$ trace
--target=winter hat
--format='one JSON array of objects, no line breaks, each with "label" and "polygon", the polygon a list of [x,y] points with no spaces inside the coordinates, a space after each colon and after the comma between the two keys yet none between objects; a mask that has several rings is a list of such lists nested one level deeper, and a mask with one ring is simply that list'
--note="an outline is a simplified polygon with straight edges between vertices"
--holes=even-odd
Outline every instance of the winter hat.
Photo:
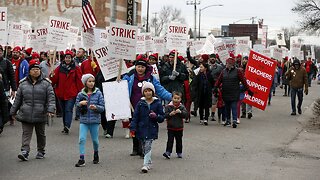
[{"label": "winter hat", "polygon": [[202,54],[201,57],[204,61],[208,61],[209,57],[209,55],[207,54]]},{"label": "winter hat", "polygon": [[32,59],[31,61],[30,59],[29,66],[29,71],[33,68],[39,68],[40,70],[40,62],[38,60]]},{"label": "winter hat", "polygon": [[33,54],[32,52],[32,59],[40,58],[40,55],[38,53],[34,52]]},{"label": "winter hat", "polygon": [[65,55],[68,55],[73,56],[73,52],[70,50],[66,50]]},{"label": "winter hat", "polygon": [[178,56],[178,58],[181,62],[185,63],[186,61],[184,57],[182,56]]},{"label": "winter hat", "polygon": [[297,59],[296,58],[293,62],[293,65],[299,65],[300,66],[301,65],[299,60]]},{"label": "winter hat", "polygon": [[210,54],[210,56],[208,57],[212,58],[216,58],[216,54]]},{"label": "winter hat", "polygon": [[[170,50],[169,57],[172,56],[174,57],[175,55],[176,50],[172,50],[171,52]],[[177,54],[178,56],[178,51]]]},{"label": "winter hat", "polygon": [[146,89],[150,89],[154,92],[152,93],[155,93],[155,89],[153,84],[149,82],[145,82],[143,85],[141,91],[143,95],[144,90]]},{"label": "winter hat", "polygon": [[135,63],[136,67],[138,65],[141,65],[147,67],[147,60],[144,56],[144,55],[141,54],[137,56]]},{"label": "winter hat", "polygon": [[233,53],[229,53],[229,57],[234,58],[235,58],[235,55]]},{"label": "winter hat", "polygon": [[236,58],[242,59],[242,55],[240,54],[238,54]]},{"label": "winter hat", "polygon": [[17,51],[20,52],[21,50],[22,49],[18,46],[16,46],[13,50],[13,51]]},{"label": "winter hat", "polygon": [[86,74],[82,75],[82,76],[81,80],[84,86],[86,86],[86,82],[87,82],[89,78],[91,78],[95,79],[95,77],[91,74],[87,73],[89,74]]},{"label": "winter hat", "polygon": [[27,48],[25,51],[25,52],[29,57],[31,55],[33,48]]},{"label": "winter hat", "polygon": [[153,57],[154,59],[158,60],[158,53],[153,53],[155,54],[151,54],[149,57],[149,59]]},{"label": "winter hat", "polygon": [[232,65],[236,64],[235,63],[235,59],[231,57],[229,57],[226,61],[226,63],[228,63]]}]

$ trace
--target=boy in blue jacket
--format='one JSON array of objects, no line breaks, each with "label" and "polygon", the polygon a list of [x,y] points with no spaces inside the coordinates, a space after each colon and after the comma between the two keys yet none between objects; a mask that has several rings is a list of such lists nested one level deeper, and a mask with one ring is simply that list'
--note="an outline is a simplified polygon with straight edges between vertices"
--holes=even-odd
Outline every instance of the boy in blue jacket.
[{"label": "boy in blue jacket", "polygon": [[140,141],[142,143],[142,147],[144,156],[144,162],[143,166],[141,170],[143,173],[147,173],[150,168],[152,163],[151,159],[151,155],[152,145],[153,140],[157,139],[158,137],[159,126],[158,123],[162,123],[164,120],[164,114],[163,107],[160,100],[155,97],[155,89],[152,83],[148,82],[145,82],[141,89],[143,96],[136,106],[131,124],[130,129],[130,133],[132,137],[137,137]]}]

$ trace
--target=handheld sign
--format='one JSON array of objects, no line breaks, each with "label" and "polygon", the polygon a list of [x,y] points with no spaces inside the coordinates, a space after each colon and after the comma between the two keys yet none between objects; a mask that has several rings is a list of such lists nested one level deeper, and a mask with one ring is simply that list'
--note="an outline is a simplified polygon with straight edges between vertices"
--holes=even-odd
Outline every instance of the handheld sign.
[{"label": "handheld sign", "polygon": [[185,52],[187,48],[188,34],[188,26],[185,24],[175,23],[171,23],[168,25],[167,34],[167,49],[172,50],[170,49],[175,49],[180,52]]},{"label": "handheld sign", "polygon": [[136,54],[144,54],[146,53],[145,44],[145,33],[142,33],[138,32],[137,39],[136,50]]},{"label": "handheld sign", "polygon": [[0,7],[0,44],[2,45],[6,45],[7,43],[8,34],[7,27],[7,7]]},{"label": "handheld sign", "polygon": [[48,32],[46,42],[47,45],[55,46],[59,47],[63,47],[67,48],[67,46],[69,38],[71,23],[71,19],[62,18],[60,17],[50,16],[49,21]]},{"label": "handheld sign", "polygon": [[271,87],[273,79],[274,79],[275,69],[277,65],[277,62],[263,55],[253,51],[250,51],[249,58],[246,68],[245,75],[247,82],[250,87],[250,90],[255,93],[254,94],[251,98],[246,92],[244,99],[244,103],[251,105],[258,108],[262,110],[265,110]]},{"label": "handheld sign", "polygon": [[23,29],[23,24],[21,23],[11,22],[9,26],[9,31],[8,44],[10,45],[19,46],[23,46],[23,32],[22,27]]},{"label": "handheld sign", "polygon": [[159,56],[163,56],[165,52],[165,49],[164,38],[159,37],[155,37],[154,39],[153,37],[154,44],[154,48],[153,52],[157,53],[159,54],[158,59],[159,57]]},{"label": "handheld sign", "polygon": [[227,49],[224,43],[225,42],[217,42],[219,43],[215,43],[214,46],[215,51],[217,52],[221,61],[225,64],[227,59],[229,58],[229,54]]}]

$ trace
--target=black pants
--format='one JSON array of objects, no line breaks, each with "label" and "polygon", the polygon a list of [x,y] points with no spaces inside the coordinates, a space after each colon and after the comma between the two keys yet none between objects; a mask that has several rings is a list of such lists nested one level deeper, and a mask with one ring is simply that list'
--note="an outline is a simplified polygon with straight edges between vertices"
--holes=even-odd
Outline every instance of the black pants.
[{"label": "black pants", "polygon": [[107,121],[106,126],[107,134],[111,135],[112,136],[113,136],[116,122],[115,120],[113,121]]},{"label": "black pants", "polygon": [[199,108],[199,109],[200,120],[204,120],[202,119],[207,120],[208,120],[209,114],[209,109],[211,108],[207,107],[204,107],[200,105]]},{"label": "black pants", "polygon": [[104,131],[107,130],[107,121],[105,113],[105,112],[104,110],[101,114],[101,125]]},{"label": "black pants", "polygon": [[182,153],[182,142],[183,130],[178,131],[168,130],[167,135],[168,133],[168,138],[167,143],[166,152],[172,153],[173,146],[174,142],[174,138],[176,141],[176,153]]},{"label": "black pants", "polygon": [[135,153],[135,152],[139,155],[143,155],[142,152],[142,144],[139,140],[139,139],[135,137],[131,138],[133,139],[133,153]]}]

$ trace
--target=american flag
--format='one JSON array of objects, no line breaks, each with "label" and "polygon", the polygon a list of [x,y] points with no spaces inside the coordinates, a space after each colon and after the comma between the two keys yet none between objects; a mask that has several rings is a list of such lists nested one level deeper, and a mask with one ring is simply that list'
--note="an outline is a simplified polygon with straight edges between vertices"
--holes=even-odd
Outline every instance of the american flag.
[{"label": "american flag", "polygon": [[82,0],[82,11],[83,27],[84,31],[88,31],[86,30],[89,29],[93,27],[97,24],[97,21],[95,15],[91,6],[89,0]]}]

